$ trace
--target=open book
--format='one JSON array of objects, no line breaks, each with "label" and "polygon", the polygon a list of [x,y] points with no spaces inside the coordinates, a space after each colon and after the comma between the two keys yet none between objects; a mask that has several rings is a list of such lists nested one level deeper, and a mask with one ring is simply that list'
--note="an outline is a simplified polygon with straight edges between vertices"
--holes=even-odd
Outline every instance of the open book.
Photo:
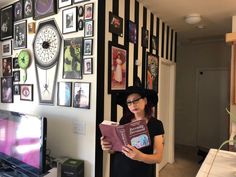
[{"label": "open book", "polygon": [[112,146],[112,150],[117,151],[122,151],[122,146],[125,146],[129,144],[136,147],[138,149],[148,146],[151,144],[150,138],[147,126],[145,120],[140,120],[128,123],[129,124],[120,125],[116,122],[115,122],[104,120],[99,126],[100,129],[102,134],[105,138],[107,141],[111,142]]}]

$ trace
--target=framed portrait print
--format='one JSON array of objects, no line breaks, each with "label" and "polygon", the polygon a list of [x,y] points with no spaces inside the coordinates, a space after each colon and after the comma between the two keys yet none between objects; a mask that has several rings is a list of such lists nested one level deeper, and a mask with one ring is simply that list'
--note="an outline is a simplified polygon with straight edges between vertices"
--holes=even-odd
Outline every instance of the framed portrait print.
[{"label": "framed portrait print", "polygon": [[52,15],[56,14],[57,12],[56,0],[35,0],[34,7],[34,19],[36,20]]},{"label": "framed portrait print", "polygon": [[14,84],[13,87],[13,95],[20,95],[20,85],[18,84]]},{"label": "framed portrait print", "polygon": [[123,19],[120,17],[116,15],[115,15],[111,12],[109,12],[109,32],[114,33],[112,34],[116,34],[120,36],[123,36]]},{"label": "framed portrait print", "polygon": [[158,92],[158,86],[159,70],[159,57],[150,53],[147,53],[146,56],[146,75],[145,73],[146,78],[146,82],[145,82],[147,90],[148,89],[152,89]]},{"label": "framed portrait print", "polygon": [[62,28],[63,34],[74,32],[78,31],[77,30],[77,7],[71,7],[73,8],[66,9],[62,11],[62,19],[63,23]]},{"label": "framed portrait print", "polygon": [[3,57],[12,55],[12,40],[6,40],[2,42],[2,55]]},{"label": "framed portrait print", "polygon": [[155,36],[153,34],[151,38],[152,42],[152,49],[157,50],[158,50],[158,38]]},{"label": "framed portrait print", "polygon": [[84,12],[84,7],[83,6],[79,6],[78,11],[78,16],[81,17],[83,16]]},{"label": "framed portrait print", "polygon": [[26,18],[33,17],[34,9],[34,0],[23,0],[24,4],[23,2],[24,6],[23,17]]},{"label": "framed portrait print", "polygon": [[1,40],[11,39],[13,36],[13,16],[14,18],[13,13],[13,5],[10,5],[6,7],[2,9],[1,8],[0,14],[1,12],[1,21],[0,19],[1,27],[1,33],[0,37],[1,35]]},{"label": "framed portrait print", "polygon": [[71,100],[72,94],[72,83],[70,82],[58,82],[57,103],[57,105],[62,106],[70,107],[71,105],[71,104],[72,98]]},{"label": "framed portrait print", "polygon": [[14,21],[17,21],[23,19],[23,2],[24,1],[20,0],[14,3]]},{"label": "framed portrait print", "polygon": [[63,7],[65,7],[71,5],[72,5],[72,0],[58,0],[58,7],[59,9]]},{"label": "framed portrait print", "polygon": [[89,109],[90,107],[90,89],[91,83],[81,82],[75,82],[74,84],[73,103],[73,107],[78,108],[82,108]]},{"label": "framed portrait print", "polygon": [[128,80],[128,74],[127,49],[123,46],[109,41],[108,56],[109,60],[108,61],[108,93],[117,92],[125,90],[127,88]]},{"label": "framed portrait print", "polygon": [[27,24],[25,20],[23,21],[15,22],[14,25],[14,49],[19,49],[28,47],[27,46]]},{"label": "framed portrait print", "polygon": [[76,37],[78,38],[73,38],[65,39],[64,42],[64,54],[63,59],[64,57],[63,64],[63,78],[66,79],[82,79],[82,70],[83,52],[83,38],[81,37]]},{"label": "framed portrait print", "polygon": [[17,69],[20,68],[18,62],[18,57],[15,57],[11,60],[13,60],[13,69]]},{"label": "framed portrait print", "polygon": [[13,82],[19,82],[20,80],[20,71],[13,71]]},{"label": "framed portrait print", "polygon": [[131,21],[129,21],[129,41],[135,44],[136,44],[137,40],[137,28],[135,23]]},{"label": "framed portrait print", "polygon": [[20,100],[33,101],[33,84],[21,84],[20,87]]},{"label": "framed portrait print", "polygon": [[93,59],[91,58],[84,58],[83,62],[84,60],[83,65],[83,74],[92,74],[93,68]]},{"label": "framed portrait print", "polygon": [[84,39],[84,54],[85,56],[90,55],[92,55],[93,51],[93,39]]},{"label": "framed portrait print", "polygon": [[94,25],[92,24],[94,24],[93,21],[94,20],[87,20],[89,21],[85,21],[84,28],[84,35],[85,37],[89,37],[93,36],[93,30],[94,32],[93,27]]},{"label": "framed portrait print", "polygon": [[92,3],[88,3],[90,4],[85,4],[84,7],[84,19],[87,20],[93,19],[93,10],[94,4]]},{"label": "framed portrait print", "polygon": [[1,80],[1,102],[4,103],[13,103],[13,93],[12,89],[13,85],[12,77],[2,77]]},{"label": "framed portrait print", "polygon": [[83,19],[79,19],[78,24],[78,28],[79,30],[83,30],[84,23]]},{"label": "framed portrait print", "polygon": [[142,44],[141,42],[142,46],[143,47],[148,48],[148,44],[149,32],[148,30],[142,27]]},{"label": "framed portrait print", "polygon": [[36,27],[35,22],[31,22],[29,23],[28,24],[28,33],[30,34],[34,34],[35,32],[35,25]]},{"label": "framed portrait print", "polygon": [[6,58],[3,58],[2,61],[2,72],[3,76],[12,76],[12,58],[10,57]]}]

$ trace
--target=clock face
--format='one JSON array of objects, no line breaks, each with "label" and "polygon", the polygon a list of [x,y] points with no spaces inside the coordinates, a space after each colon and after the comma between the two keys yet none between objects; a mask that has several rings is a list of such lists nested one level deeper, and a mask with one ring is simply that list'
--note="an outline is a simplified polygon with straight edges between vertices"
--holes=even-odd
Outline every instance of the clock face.
[{"label": "clock face", "polygon": [[61,37],[59,32],[56,26],[54,21],[49,21],[40,24],[33,43],[34,54],[36,62],[41,68],[46,69],[51,67],[55,64],[59,57],[61,45]]},{"label": "clock face", "polygon": [[30,62],[30,55],[28,51],[26,50],[22,50],[19,55],[18,58],[18,62],[19,66],[21,69],[25,69],[29,66]]}]

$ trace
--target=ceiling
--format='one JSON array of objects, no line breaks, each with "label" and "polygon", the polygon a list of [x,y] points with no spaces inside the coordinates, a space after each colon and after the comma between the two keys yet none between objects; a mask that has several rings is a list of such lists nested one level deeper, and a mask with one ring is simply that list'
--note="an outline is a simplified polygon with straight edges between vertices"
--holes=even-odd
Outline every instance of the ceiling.
[{"label": "ceiling", "polygon": [[[142,3],[155,14],[164,22],[178,33],[178,38],[182,41],[190,41],[190,42],[202,40],[222,39],[227,32],[231,32],[231,17],[236,14],[236,0],[138,0]],[[196,25],[190,25],[185,23],[184,20],[185,16],[192,13],[199,13],[203,20]],[[7,5],[12,0],[0,0],[0,7]],[[200,29],[196,26],[202,25],[205,27],[202,29]]]}]

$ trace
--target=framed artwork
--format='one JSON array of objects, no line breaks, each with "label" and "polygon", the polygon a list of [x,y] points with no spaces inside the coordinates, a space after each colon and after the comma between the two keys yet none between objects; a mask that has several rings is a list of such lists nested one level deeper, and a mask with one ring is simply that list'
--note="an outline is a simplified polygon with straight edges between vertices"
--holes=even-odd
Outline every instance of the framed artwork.
[{"label": "framed artwork", "polygon": [[10,57],[6,58],[3,58],[2,61],[2,72],[3,76],[12,76],[12,58]]},{"label": "framed artwork", "polygon": [[89,1],[87,0],[74,0],[74,3],[78,3],[86,1]]},{"label": "framed artwork", "polygon": [[84,35],[85,37],[89,37],[93,36],[93,32],[94,32],[93,28],[94,24],[93,26],[94,23],[93,20],[87,20],[89,21],[85,21],[84,28]]},{"label": "framed artwork", "polygon": [[34,34],[35,32],[35,25],[36,27],[35,22],[31,22],[29,23],[28,24],[28,33],[30,34]]},{"label": "framed artwork", "polygon": [[20,68],[18,62],[18,57],[14,57],[13,60],[13,69],[17,69]]},{"label": "framed artwork", "polygon": [[84,7],[84,19],[87,20],[93,19],[93,13],[94,9],[93,11],[94,4],[92,3],[88,3],[90,4],[85,4]]},{"label": "framed artwork", "polygon": [[24,1],[20,0],[14,3],[14,21],[17,21],[23,19],[23,2]]},{"label": "framed artwork", "polygon": [[18,84],[14,84],[13,87],[13,95],[20,95],[20,85]]},{"label": "framed artwork", "polygon": [[90,91],[91,83],[81,82],[75,82],[74,84],[73,103],[73,107],[78,108],[82,108],[89,109],[90,107]]},{"label": "framed artwork", "polygon": [[24,21],[22,21],[14,23],[14,49],[19,49],[28,47],[27,46],[27,23],[24,19]]},{"label": "framed artwork", "polygon": [[109,12],[109,32],[114,33],[112,34],[116,34],[120,36],[123,36],[123,19],[120,17],[116,15],[115,15],[111,12]]},{"label": "framed artwork", "polygon": [[33,84],[21,84],[20,87],[20,100],[33,101]]},{"label": "framed artwork", "polygon": [[66,9],[62,11],[62,26],[63,34],[74,32],[78,31],[77,30],[77,7],[71,7],[73,8]]},{"label": "framed artwork", "polygon": [[58,82],[58,86],[57,99],[57,105],[62,106],[70,107],[71,106],[72,96],[72,83],[70,82]]},{"label": "framed artwork", "polygon": [[12,40],[6,40],[2,42],[2,55],[3,57],[12,55]]},{"label": "framed artwork", "polygon": [[131,21],[129,21],[129,41],[135,44],[137,43],[137,28],[135,23]]},{"label": "framed artwork", "polygon": [[2,77],[1,80],[1,102],[4,103],[13,103],[13,93],[12,89],[13,85],[12,77]]},{"label": "framed artwork", "polygon": [[64,50],[63,73],[63,78],[66,79],[82,79],[82,70],[83,52],[83,38],[81,37],[76,37],[78,38],[73,38],[65,39],[64,42]]},{"label": "framed artwork", "polygon": [[24,6],[23,17],[26,18],[33,17],[34,9],[34,0],[23,0],[24,4],[23,2]]},{"label": "framed artwork", "polygon": [[79,30],[83,30],[84,23],[82,19],[79,19],[78,24],[78,28]]},{"label": "framed artwork", "polygon": [[57,5],[56,1],[57,2],[56,0],[35,0],[34,7],[34,19],[37,20],[48,16],[53,15],[57,13],[57,8],[56,3]]},{"label": "framed artwork", "polygon": [[83,6],[79,6],[78,11],[78,16],[81,17],[83,16],[84,12],[84,7]]},{"label": "framed artwork", "polygon": [[146,82],[145,82],[147,90],[148,89],[152,89],[158,92],[158,86],[159,70],[159,57],[150,53],[147,53],[146,56],[147,56],[146,59],[146,67],[145,67],[146,72],[145,76],[146,74]]},{"label": "framed artwork", "polygon": [[128,72],[127,49],[123,46],[109,41],[108,58],[109,58],[108,63],[108,93],[117,92],[122,91],[126,89],[128,84]]},{"label": "framed artwork", "polygon": [[91,58],[84,58],[83,62],[84,60],[83,65],[83,74],[92,74],[93,68],[93,59]]},{"label": "framed artwork", "polygon": [[155,36],[153,34],[151,38],[152,42],[152,49],[157,50],[158,50],[158,38]]},{"label": "framed artwork", "polygon": [[92,55],[93,51],[92,53],[93,49],[93,39],[84,39],[84,54],[85,56],[90,55]]},{"label": "framed artwork", "polygon": [[0,14],[1,12],[1,21],[0,19],[1,27],[1,40],[4,40],[9,39],[13,37],[13,5],[10,5],[6,7],[2,9],[1,8]]},{"label": "framed artwork", "polygon": [[72,0],[58,0],[58,7],[59,9],[63,7],[65,7],[71,5],[72,5]]},{"label": "framed artwork", "polygon": [[148,48],[148,44],[149,32],[148,30],[142,27],[142,47]]},{"label": "framed artwork", "polygon": [[20,71],[13,71],[13,82],[20,82]]}]

